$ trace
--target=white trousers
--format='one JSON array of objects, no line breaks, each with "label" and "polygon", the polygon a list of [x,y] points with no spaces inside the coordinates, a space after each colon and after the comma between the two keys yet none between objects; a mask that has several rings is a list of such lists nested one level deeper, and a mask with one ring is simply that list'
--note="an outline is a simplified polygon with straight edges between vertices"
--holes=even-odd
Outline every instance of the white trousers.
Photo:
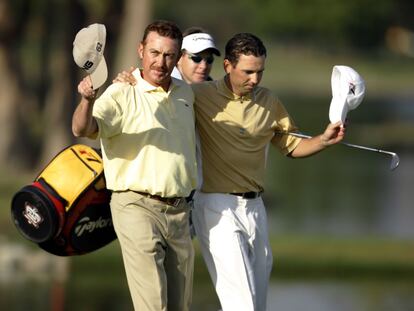
[{"label": "white trousers", "polygon": [[244,199],[234,195],[218,193],[204,193],[197,191],[194,200],[193,221],[196,233],[200,243],[202,253],[220,301],[223,311],[235,310],[240,311],[266,311],[266,305],[268,285],[273,261],[269,243],[266,211],[261,197],[254,199]]}]

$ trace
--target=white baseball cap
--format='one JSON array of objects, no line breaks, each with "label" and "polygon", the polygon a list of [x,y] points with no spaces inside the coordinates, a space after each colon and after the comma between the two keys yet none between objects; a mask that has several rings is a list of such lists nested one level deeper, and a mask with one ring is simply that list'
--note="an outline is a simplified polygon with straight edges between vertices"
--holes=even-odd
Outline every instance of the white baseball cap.
[{"label": "white baseball cap", "polygon": [[76,35],[73,45],[73,56],[75,61],[78,66],[86,71],[90,76],[94,90],[98,88],[105,83],[108,75],[106,62],[103,55],[106,41],[106,29],[104,25],[95,23],[90,25],[87,27],[80,30]]},{"label": "white baseball cap", "polygon": [[185,49],[187,51],[191,53],[198,53],[207,49],[212,49],[213,53],[217,55],[217,56],[221,56],[219,51],[216,47],[213,39],[212,36],[206,33],[195,33],[185,36],[183,39],[182,45],[181,49]]},{"label": "white baseball cap", "polygon": [[331,78],[332,98],[329,111],[329,117],[331,124],[340,121],[345,122],[348,112],[358,107],[364,98],[365,92],[365,83],[362,77],[353,69],[347,66],[334,66],[333,69]]}]

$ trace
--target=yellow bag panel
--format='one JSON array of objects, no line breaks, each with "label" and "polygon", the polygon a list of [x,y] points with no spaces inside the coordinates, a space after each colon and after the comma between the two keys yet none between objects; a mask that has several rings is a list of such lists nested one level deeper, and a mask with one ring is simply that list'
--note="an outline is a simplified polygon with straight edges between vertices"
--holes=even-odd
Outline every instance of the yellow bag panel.
[{"label": "yellow bag panel", "polygon": [[[79,145],[74,145],[64,150],[56,156],[40,174],[37,179],[42,178],[63,198],[68,202],[65,210],[69,210],[73,203],[84,190],[90,186],[103,171],[103,167],[102,160],[98,153],[89,146],[77,144]],[[101,184],[101,188],[106,186]]]}]

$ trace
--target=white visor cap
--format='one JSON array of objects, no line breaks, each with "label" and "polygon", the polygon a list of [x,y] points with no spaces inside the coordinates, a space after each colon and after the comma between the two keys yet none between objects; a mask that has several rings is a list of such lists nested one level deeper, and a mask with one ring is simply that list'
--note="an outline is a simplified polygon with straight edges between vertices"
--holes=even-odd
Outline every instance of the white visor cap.
[{"label": "white visor cap", "polygon": [[329,117],[331,124],[340,121],[345,122],[348,112],[358,107],[361,103],[365,94],[365,83],[363,79],[355,70],[350,67],[340,65],[342,66],[334,66],[333,69],[331,78],[332,98],[329,111]]},{"label": "white visor cap", "polygon": [[183,39],[181,50],[182,49],[194,54],[201,52],[205,50],[210,49],[218,56],[220,56],[220,52],[219,51],[216,47],[213,39],[212,36],[206,33],[196,33],[185,36]]},{"label": "white visor cap", "polygon": [[106,62],[103,54],[106,40],[106,27],[102,24],[93,24],[80,30],[77,34],[73,43],[73,56],[76,64],[87,72],[90,76],[94,90],[104,84],[107,79],[108,75]]}]

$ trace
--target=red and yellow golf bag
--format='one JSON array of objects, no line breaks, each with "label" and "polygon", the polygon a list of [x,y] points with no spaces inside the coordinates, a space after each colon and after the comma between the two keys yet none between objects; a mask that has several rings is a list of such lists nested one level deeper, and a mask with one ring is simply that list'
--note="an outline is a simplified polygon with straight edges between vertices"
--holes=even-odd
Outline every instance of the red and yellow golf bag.
[{"label": "red and yellow golf bag", "polygon": [[88,253],[98,249],[117,239],[113,227],[109,204],[110,200],[110,192],[106,188],[101,157],[95,149],[85,145],[78,144],[69,147],[57,154],[32,183],[19,190],[13,197],[11,207],[12,218],[19,232],[27,239],[38,244],[43,249],[53,254],[61,256],[68,256]]}]

